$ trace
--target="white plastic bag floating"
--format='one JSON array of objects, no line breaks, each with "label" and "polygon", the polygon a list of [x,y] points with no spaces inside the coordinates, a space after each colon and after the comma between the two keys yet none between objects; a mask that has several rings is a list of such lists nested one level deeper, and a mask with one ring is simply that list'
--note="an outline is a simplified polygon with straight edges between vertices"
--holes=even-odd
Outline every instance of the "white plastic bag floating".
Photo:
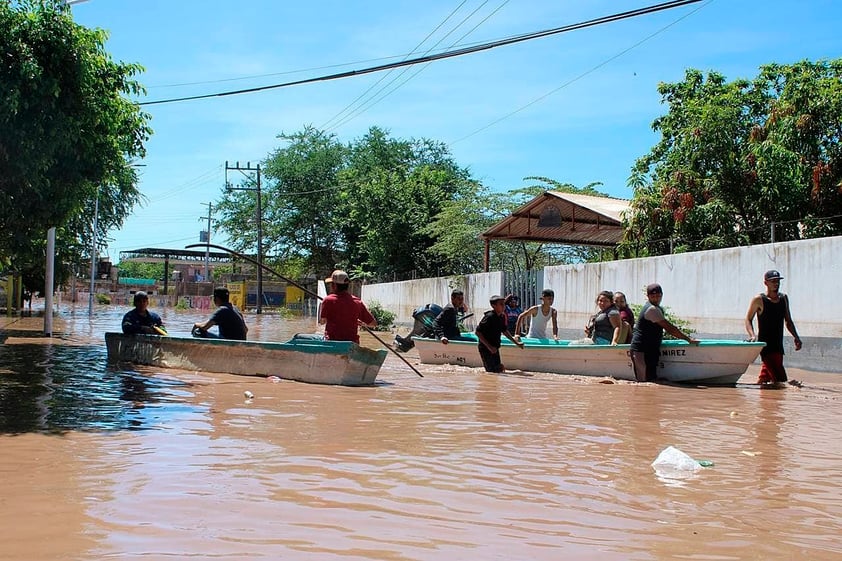
[{"label": "white plastic bag floating", "polygon": [[667,446],[650,465],[657,470],[670,471],[684,471],[693,472],[702,468],[702,464],[674,446]]}]

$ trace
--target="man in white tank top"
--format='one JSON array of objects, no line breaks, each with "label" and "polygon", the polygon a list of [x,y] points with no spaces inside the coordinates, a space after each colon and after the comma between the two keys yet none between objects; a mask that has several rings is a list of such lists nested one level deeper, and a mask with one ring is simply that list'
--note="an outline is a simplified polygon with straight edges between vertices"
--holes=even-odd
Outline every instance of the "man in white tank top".
[{"label": "man in white tank top", "polygon": [[547,338],[547,323],[552,319],[552,331],[554,340],[558,341],[557,311],[552,305],[554,301],[554,292],[551,288],[542,290],[541,305],[532,306],[521,314],[518,318],[516,326],[516,333],[521,333],[524,325],[528,317],[531,321],[527,337],[543,339]]}]

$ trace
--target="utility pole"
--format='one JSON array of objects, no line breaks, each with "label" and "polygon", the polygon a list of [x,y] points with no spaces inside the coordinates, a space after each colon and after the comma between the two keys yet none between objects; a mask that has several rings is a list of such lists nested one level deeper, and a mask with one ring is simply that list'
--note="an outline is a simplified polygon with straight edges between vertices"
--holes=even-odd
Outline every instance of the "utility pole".
[{"label": "utility pole", "polygon": [[97,268],[96,258],[97,254],[97,250],[96,246],[97,242],[98,210],[99,188],[97,188],[95,207],[95,213],[92,228],[91,259],[90,287],[89,291],[88,314],[92,318],[94,303],[95,279]]},{"label": "utility pole", "polygon": [[[211,222],[212,206],[212,202],[207,203],[202,203],[208,205],[207,224],[207,229],[205,239],[199,241],[209,244],[211,240]],[[206,246],[204,269],[204,277],[206,282],[210,280],[209,273],[209,246]]]},{"label": "utility pole", "polygon": [[[258,263],[257,272],[257,277],[256,314],[262,314],[263,287],[263,266],[262,228],[261,171],[259,163],[256,167],[251,167],[250,162],[243,166],[238,162],[233,166],[229,166],[229,162],[225,161],[225,183],[226,189],[231,190],[256,191],[257,239],[257,259]],[[228,180],[228,170],[233,170],[240,171],[246,177],[251,177],[245,172],[256,172],[256,187],[232,187]]]}]

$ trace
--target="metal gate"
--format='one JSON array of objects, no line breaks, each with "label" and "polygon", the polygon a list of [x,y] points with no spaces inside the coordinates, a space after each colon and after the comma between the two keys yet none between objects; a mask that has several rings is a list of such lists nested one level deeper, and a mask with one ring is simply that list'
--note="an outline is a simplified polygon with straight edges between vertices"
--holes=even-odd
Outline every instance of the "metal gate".
[{"label": "metal gate", "polygon": [[543,288],[543,268],[537,269],[513,272],[507,271],[503,271],[503,279],[504,295],[511,294],[517,295],[520,299],[521,307],[524,309],[540,303],[540,293]]}]

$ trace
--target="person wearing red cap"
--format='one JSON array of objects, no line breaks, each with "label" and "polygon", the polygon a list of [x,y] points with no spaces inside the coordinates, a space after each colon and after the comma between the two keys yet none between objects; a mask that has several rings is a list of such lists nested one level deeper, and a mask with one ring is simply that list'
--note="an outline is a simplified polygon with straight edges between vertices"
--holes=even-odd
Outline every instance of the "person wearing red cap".
[{"label": "person wearing red cap", "polygon": [[[802,342],[797,333],[790,311],[788,296],[780,291],[780,283],[783,278],[777,270],[769,270],[764,275],[765,293],[760,293],[752,299],[745,320],[745,328],[751,341],[763,341],[765,345],[760,353],[762,363],[758,384],[783,383],[789,381],[783,363],[784,350],[783,345],[783,332],[784,324],[793,337],[795,350],[799,351],[802,346]],[[756,334],[752,323],[756,315],[758,327]]]},{"label": "person wearing red cap", "polygon": [[319,323],[325,325],[325,331],[324,335],[326,340],[360,342],[358,330],[359,324],[372,328],[377,326],[376,320],[361,300],[349,292],[350,279],[347,273],[341,270],[336,270],[325,281],[332,289],[332,293],[325,298],[320,306]]}]

